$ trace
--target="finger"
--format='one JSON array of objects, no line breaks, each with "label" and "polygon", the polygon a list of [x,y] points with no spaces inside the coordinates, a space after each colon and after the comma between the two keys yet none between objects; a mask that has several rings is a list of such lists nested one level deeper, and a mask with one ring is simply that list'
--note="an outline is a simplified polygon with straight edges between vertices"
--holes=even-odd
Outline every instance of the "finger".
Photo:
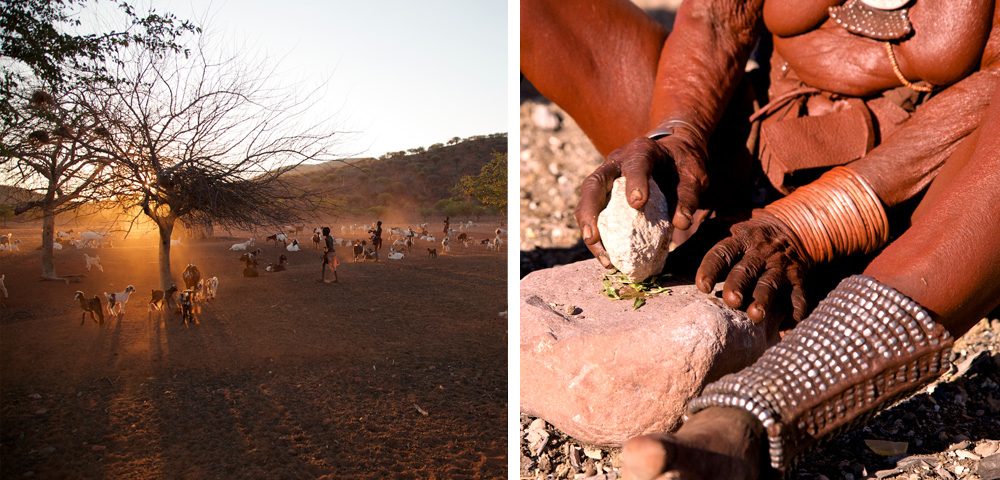
[{"label": "finger", "polygon": [[606,161],[587,177],[583,181],[581,185],[581,198],[575,210],[574,214],[581,229],[581,233],[585,244],[592,245],[600,242],[600,233],[597,227],[597,217],[607,204],[607,198],[614,180],[619,177],[621,172],[617,162]]},{"label": "finger", "polygon": [[803,283],[802,273],[797,265],[793,264],[788,270],[787,277],[792,289],[791,294],[792,308],[793,306],[792,317],[795,322],[799,322],[806,317],[808,305],[806,298],[805,290],[803,287]]},{"label": "finger", "polygon": [[761,275],[765,269],[765,263],[763,259],[757,255],[751,254],[745,254],[743,258],[731,268],[724,285],[722,297],[725,303],[733,308],[743,308],[744,293],[749,291],[751,287]]},{"label": "finger", "polygon": [[616,268],[612,264],[609,255],[601,242],[598,242],[591,245],[586,245],[588,249],[598,260],[603,267],[607,269],[612,269]]},{"label": "finger", "polygon": [[661,436],[644,435],[631,438],[624,446],[621,454],[624,478],[635,480],[652,480],[668,470],[676,457],[676,446],[665,437]]},{"label": "finger", "polygon": [[621,169],[622,173],[626,179],[626,197],[630,206],[638,210],[644,207],[649,197],[649,180],[652,170],[653,157],[657,154],[655,144],[652,140],[644,139],[638,139],[620,151]]},{"label": "finger", "polygon": [[699,205],[699,198],[705,187],[705,181],[702,179],[684,171],[678,171],[677,204],[672,221],[673,225],[677,228],[684,230],[689,229],[693,222],[693,216]]},{"label": "finger", "polygon": [[704,293],[709,293],[712,289],[720,277],[722,272],[727,271],[743,253],[743,246],[733,237],[729,237],[715,245],[705,256],[696,274],[695,281],[696,286]]},{"label": "finger", "polygon": [[760,276],[753,293],[753,301],[747,310],[748,315],[754,323],[760,323],[764,319],[771,308],[778,292],[788,283],[785,269],[783,265],[769,265]]}]

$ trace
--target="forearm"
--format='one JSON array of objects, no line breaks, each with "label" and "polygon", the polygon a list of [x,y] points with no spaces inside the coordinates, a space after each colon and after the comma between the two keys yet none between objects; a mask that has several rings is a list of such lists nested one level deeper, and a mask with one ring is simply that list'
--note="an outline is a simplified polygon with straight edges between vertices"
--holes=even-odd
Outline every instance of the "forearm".
[{"label": "forearm", "polygon": [[762,2],[758,0],[748,2],[691,0],[682,4],[678,12],[672,32],[664,43],[658,64],[649,122],[650,131],[655,129],[667,120],[676,119],[692,124],[707,139],[722,115],[741,77],[748,58],[763,29],[761,14]]},{"label": "forearm", "polygon": [[938,94],[921,106],[903,126],[869,153],[849,166],[863,177],[887,207],[892,207],[912,198],[925,189],[935,177],[943,163],[955,150],[960,141],[967,136],[984,120],[991,96],[1000,83],[1000,66],[994,66],[973,74]]}]

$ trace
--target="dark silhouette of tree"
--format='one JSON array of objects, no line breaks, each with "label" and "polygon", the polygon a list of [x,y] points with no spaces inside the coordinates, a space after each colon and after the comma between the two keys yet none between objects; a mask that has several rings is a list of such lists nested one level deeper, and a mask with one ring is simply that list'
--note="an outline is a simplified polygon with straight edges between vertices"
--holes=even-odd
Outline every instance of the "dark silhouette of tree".
[{"label": "dark silhouette of tree", "polygon": [[131,46],[153,51],[184,52],[176,40],[185,33],[199,31],[191,22],[178,20],[173,14],[157,14],[154,10],[142,15],[126,2],[118,2],[117,6],[124,19],[124,27],[97,34],[81,35],[66,33],[66,27],[81,26],[81,20],[77,8],[94,2],[87,0],[17,0],[0,2],[0,54],[5,64],[0,82],[0,118],[5,121],[14,120],[22,109],[15,102],[20,100],[20,92],[40,88],[57,95],[65,93],[81,82],[114,79],[108,67],[120,62],[116,52],[121,48]]},{"label": "dark silhouette of tree", "polygon": [[36,208],[41,211],[43,221],[41,265],[43,279],[64,280],[56,274],[53,261],[53,244],[55,219],[57,214],[75,209],[81,203],[99,200],[101,188],[107,180],[102,175],[107,166],[107,159],[94,148],[95,143],[102,142],[108,133],[86,109],[80,107],[77,96],[68,95],[59,100],[47,92],[39,90],[30,95],[18,95],[15,105],[20,106],[18,115],[4,123],[0,135],[0,156],[11,159],[0,168],[0,176],[5,184],[16,185],[34,194],[37,199],[18,203],[12,213],[19,215]]},{"label": "dark silhouette of tree", "polygon": [[209,58],[205,44],[199,43],[190,57],[179,55],[151,55],[141,51],[115,74],[130,80],[96,87],[90,92],[92,114],[104,119],[112,135],[100,151],[114,162],[110,170],[122,212],[136,208],[156,223],[159,231],[159,270],[161,287],[166,288],[172,283],[170,271],[170,236],[176,221],[183,218],[188,225],[210,224],[226,228],[252,229],[261,225],[282,225],[301,221],[299,213],[315,209],[323,190],[301,188],[284,174],[307,161],[339,161],[335,151],[343,135],[334,128],[333,117],[305,120],[318,89],[300,96],[301,85],[272,86],[267,79],[278,75],[264,63],[253,63],[240,53],[220,58]]}]

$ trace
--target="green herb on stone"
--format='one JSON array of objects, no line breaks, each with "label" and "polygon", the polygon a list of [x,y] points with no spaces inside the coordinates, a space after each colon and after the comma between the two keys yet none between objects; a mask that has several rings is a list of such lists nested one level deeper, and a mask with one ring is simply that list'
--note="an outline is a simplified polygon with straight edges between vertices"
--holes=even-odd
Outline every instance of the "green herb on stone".
[{"label": "green herb on stone", "polygon": [[612,299],[618,300],[633,299],[633,310],[636,310],[646,303],[646,298],[660,294],[665,294],[669,295],[673,292],[668,288],[661,286],[659,282],[667,280],[670,276],[669,274],[653,277],[643,282],[636,283],[629,280],[627,276],[617,271],[613,273],[604,273],[601,280],[603,287],[602,294]]}]

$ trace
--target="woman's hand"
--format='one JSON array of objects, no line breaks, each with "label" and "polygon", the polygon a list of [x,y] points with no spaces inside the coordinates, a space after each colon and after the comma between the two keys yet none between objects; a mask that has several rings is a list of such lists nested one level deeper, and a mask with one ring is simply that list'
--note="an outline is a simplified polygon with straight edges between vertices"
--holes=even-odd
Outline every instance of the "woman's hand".
[{"label": "woman's hand", "polygon": [[748,294],[752,294],[752,301],[745,309],[753,322],[761,322],[777,298],[778,293],[787,288],[791,288],[792,316],[796,322],[804,319],[806,311],[806,301],[802,284],[808,265],[801,255],[797,237],[781,220],[765,210],[755,210],[751,219],[734,225],[730,230],[731,236],[716,244],[705,256],[696,274],[695,282],[698,289],[708,294],[720,278],[728,271],[721,298],[732,308],[743,308]]},{"label": "woman's hand", "polygon": [[[597,224],[598,215],[605,208],[614,180],[625,175],[628,202],[632,208],[642,209],[649,197],[648,178],[652,176],[666,196],[674,212],[672,219],[673,226],[686,231],[691,225],[693,215],[699,204],[699,197],[707,187],[709,179],[706,170],[706,148],[691,134],[678,130],[674,134],[654,140],[644,137],[638,137],[625,146],[611,152],[603,164],[584,180],[581,186],[581,199],[575,211],[575,216],[580,226],[584,242],[605,268],[611,268],[610,260],[603,246]],[[670,192],[675,189],[663,187],[676,185],[676,197]]]}]

